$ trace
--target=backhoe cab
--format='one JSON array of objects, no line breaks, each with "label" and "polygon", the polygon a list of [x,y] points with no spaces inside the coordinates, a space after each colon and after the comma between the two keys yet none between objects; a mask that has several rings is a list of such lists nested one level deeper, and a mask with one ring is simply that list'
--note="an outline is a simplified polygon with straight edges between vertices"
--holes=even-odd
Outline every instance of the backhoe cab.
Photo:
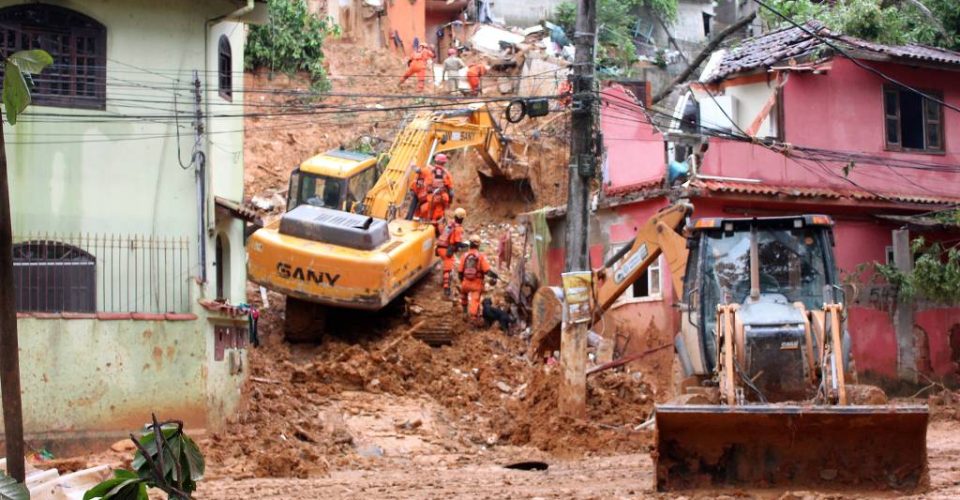
[{"label": "backhoe cab", "polygon": [[[723,218],[698,219],[693,223],[688,244],[689,253],[681,303],[681,331],[675,343],[685,376],[708,376],[718,369],[716,337],[718,306],[735,304],[744,335],[743,369],[763,396],[752,391],[744,395],[751,399],[763,398],[769,401],[812,399],[813,394],[807,394],[805,380],[810,380],[812,366],[804,361],[807,327],[806,311],[821,311],[826,304],[835,302],[839,289],[833,253],[832,220],[820,214],[791,217],[737,219]],[[819,348],[815,336],[810,347]],[[844,332],[844,345],[850,345]]]}]

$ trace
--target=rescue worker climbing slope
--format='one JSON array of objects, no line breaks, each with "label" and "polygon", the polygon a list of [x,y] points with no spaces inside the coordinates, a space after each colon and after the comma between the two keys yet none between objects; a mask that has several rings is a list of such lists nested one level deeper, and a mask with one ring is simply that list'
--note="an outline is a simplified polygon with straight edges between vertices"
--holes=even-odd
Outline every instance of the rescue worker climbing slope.
[{"label": "rescue worker climbing slope", "polygon": [[413,55],[408,60],[408,68],[406,72],[398,83],[398,88],[402,86],[407,79],[412,76],[416,76],[417,80],[417,91],[422,92],[424,88],[427,70],[428,62],[436,56],[429,47],[425,45],[420,45],[415,51]]},{"label": "rescue worker climbing slope", "polygon": [[457,208],[454,213],[454,219],[446,222],[440,232],[437,242],[437,254],[440,258],[442,263],[442,289],[445,296],[449,297],[451,294],[451,276],[454,266],[456,253],[468,246],[463,240],[463,229],[462,225],[466,215],[466,211],[462,208]]},{"label": "rescue worker climbing slope", "polygon": [[482,294],[483,296],[485,276],[489,275],[496,280],[498,276],[492,270],[486,256],[479,251],[481,240],[479,236],[474,234],[469,237],[469,249],[460,261],[458,269],[458,275],[461,285],[461,304],[469,319],[476,321],[480,321]]},{"label": "rescue worker climbing slope", "polygon": [[409,187],[411,194],[411,206],[407,216],[408,220],[420,215],[430,200],[430,190],[433,180],[429,169],[422,168],[418,167],[414,162],[410,166],[413,170]]}]

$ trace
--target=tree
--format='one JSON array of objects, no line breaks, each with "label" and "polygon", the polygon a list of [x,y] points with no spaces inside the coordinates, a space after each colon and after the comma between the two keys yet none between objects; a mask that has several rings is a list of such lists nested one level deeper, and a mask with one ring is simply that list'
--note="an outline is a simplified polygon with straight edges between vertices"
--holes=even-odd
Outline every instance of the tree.
[{"label": "tree", "polygon": [[[633,33],[641,8],[649,8],[654,14],[667,21],[674,21],[677,16],[677,0],[599,0],[597,6],[597,22],[599,33],[597,51],[598,64],[602,67],[611,67],[626,71],[637,59]],[[573,40],[574,26],[577,10],[576,4],[570,0],[557,5],[552,21],[564,28],[568,38]]]},{"label": "tree", "polygon": [[[0,119],[0,291],[0,370],[0,389],[2,397],[7,465],[7,471],[14,480],[24,483],[25,473],[21,394],[19,364],[19,352],[14,288],[12,247],[13,243],[11,216],[3,124]],[[32,101],[29,80],[32,84],[32,75],[40,72],[54,61],[48,52],[41,50],[28,50],[15,53],[5,59],[2,96],[6,117],[11,126],[16,124],[18,117]]]},{"label": "tree", "polygon": [[[813,0],[767,0],[766,4],[797,22],[817,19],[836,32],[875,42],[894,45],[913,43],[932,45],[960,51],[960,3],[956,0],[837,0],[833,2],[821,2]],[[761,6],[762,16],[769,27],[774,28],[788,25],[783,19]]]},{"label": "tree", "polygon": [[323,91],[329,88],[324,65],[323,42],[328,35],[339,35],[340,29],[329,17],[323,18],[309,12],[306,2],[302,0],[268,0],[270,22],[262,26],[251,26],[245,49],[245,66],[249,71],[258,67],[265,67],[271,70],[291,74],[301,71],[308,72],[314,90]]}]

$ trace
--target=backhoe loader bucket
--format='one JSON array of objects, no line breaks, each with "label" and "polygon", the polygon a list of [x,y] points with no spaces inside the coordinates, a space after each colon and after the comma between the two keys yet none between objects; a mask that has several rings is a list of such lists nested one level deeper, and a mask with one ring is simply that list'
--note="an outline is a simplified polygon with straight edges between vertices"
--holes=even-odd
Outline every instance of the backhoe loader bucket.
[{"label": "backhoe loader bucket", "polygon": [[918,490],[928,485],[926,441],[928,411],[925,406],[822,406],[770,405],[725,406],[711,405],[666,405],[656,407],[656,486],[658,491],[722,488],[795,488],[829,490]]},{"label": "backhoe loader bucket", "polygon": [[533,296],[532,305],[531,339],[528,356],[532,359],[541,359],[556,350],[560,350],[561,328],[563,317],[563,293],[561,288],[545,286],[538,289]]}]

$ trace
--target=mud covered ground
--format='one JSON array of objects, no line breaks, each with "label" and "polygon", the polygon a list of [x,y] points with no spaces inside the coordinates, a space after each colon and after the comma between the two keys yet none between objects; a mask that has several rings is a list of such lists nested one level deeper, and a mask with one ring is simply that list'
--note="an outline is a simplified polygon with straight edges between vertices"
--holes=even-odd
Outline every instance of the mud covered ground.
[{"label": "mud covered ground", "polygon": [[[649,455],[644,453],[631,453],[570,458],[557,458],[527,447],[499,447],[482,453],[469,455],[447,452],[423,452],[402,457],[380,457],[357,466],[332,471],[325,477],[301,479],[249,479],[215,478],[201,484],[197,498],[287,498],[291,499],[326,498],[767,498],[784,500],[854,498],[924,498],[937,499],[960,498],[960,424],[954,421],[937,421],[931,425],[928,433],[931,485],[927,492],[905,496],[894,493],[865,493],[826,494],[807,491],[775,492],[708,491],[669,495],[655,493],[653,486],[653,465]],[[504,465],[520,460],[542,459],[550,465],[549,470],[533,472],[505,469]]]}]

